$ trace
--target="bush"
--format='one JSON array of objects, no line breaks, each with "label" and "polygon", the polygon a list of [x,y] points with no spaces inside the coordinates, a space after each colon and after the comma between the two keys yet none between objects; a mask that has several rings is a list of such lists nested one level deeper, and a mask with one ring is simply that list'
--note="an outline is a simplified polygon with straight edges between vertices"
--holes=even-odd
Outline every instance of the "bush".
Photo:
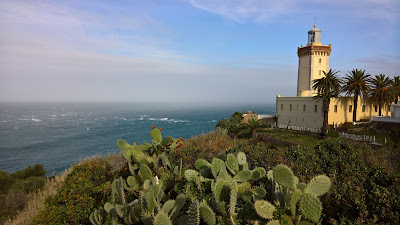
[{"label": "bush", "polygon": [[66,177],[64,185],[58,190],[57,194],[48,198],[45,202],[45,209],[33,220],[32,224],[90,224],[89,217],[92,210],[103,205],[109,198],[111,191],[111,182],[114,178],[114,174],[111,173],[111,167],[103,157],[93,157],[95,158],[86,160],[79,164],[75,165],[71,173]]},{"label": "bush", "polygon": [[20,179],[25,179],[29,177],[44,177],[46,173],[46,170],[45,170],[43,165],[41,164],[36,164],[32,167],[33,166],[28,166],[27,168],[23,170],[19,170],[15,172],[11,175],[13,178]]},{"label": "bush", "polygon": [[242,113],[238,112],[236,112],[232,114],[230,120],[233,124],[237,124],[241,123],[241,122],[244,118]]},{"label": "bush", "polygon": [[228,129],[232,126],[232,122],[229,120],[225,118],[224,118],[220,120],[219,120],[216,126],[216,128],[219,128]]}]

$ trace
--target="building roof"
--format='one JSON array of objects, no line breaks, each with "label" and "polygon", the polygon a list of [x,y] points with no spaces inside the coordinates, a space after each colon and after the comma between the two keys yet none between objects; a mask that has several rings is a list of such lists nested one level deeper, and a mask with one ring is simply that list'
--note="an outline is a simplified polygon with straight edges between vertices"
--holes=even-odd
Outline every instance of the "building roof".
[{"label": "building roof", "polygon": [[314,27],[309,31],[307,32],[310,33],[321,32],[321,30],[316,27],[316,24],[314,24]]}]

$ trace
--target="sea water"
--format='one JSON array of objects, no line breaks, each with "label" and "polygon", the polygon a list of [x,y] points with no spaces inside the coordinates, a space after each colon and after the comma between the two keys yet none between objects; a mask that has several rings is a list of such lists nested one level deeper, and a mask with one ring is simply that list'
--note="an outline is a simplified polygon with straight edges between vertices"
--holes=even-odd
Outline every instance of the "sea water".
[{"label": "sea water", "polygon": [[234,105],[222,104],[209,105],[205,104],[169,103],[0,103],[0,170],[11,172],[25,168],[29,165],[39,163],[44,164],[48,176],[53,172],[60,173],[81,159],[94,155],[105,155],[112,152],[119,152],[115,142],[120,138],[125,139],[129,144],[149,142],[151,138],[148,134],[153,126],[161,128],[163,136],[181,137],[185,139],[213,130],[218,120],[229,117],[236,111],[244,112],[251,110],[260,114],[271,114],[275,112],[275,105],[266,103]]}]

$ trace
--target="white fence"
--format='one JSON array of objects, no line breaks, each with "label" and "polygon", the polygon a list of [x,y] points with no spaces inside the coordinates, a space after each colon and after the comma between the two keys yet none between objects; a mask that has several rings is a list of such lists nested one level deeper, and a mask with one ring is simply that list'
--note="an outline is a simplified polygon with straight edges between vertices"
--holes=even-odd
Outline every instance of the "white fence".
[{"label": "white fence", "polygon": [[[289,125],[290,126],[286,125],[279,124],[278,127],[278,128],[294,130],[301,131],[306,131],[310,132],[317,133],[321,132],[321,130],[317,128],[305,127],[301,126]],[[271,128],[275,128],[277,126],[274,124],[272,124]]]},{"label": "white fence", "polygon": [[[339,133],[340,138],[350,139],[352,140],[359,141],[363,141],[380,145],[382,144],[376,142],[376,138],[375,136],[363,135],[359,135],[346,133],[342,132],[343,133]],[[316,133],[320,133],[321,131],[320,129],[316,128],[306,127],[290,125],[291,126],[279,124],[277,128],[295,130],[302,131],[306,131]],[[276,125],[274,124],[271,125],[272,128],[276,128]],[[385,144],[387,142],[385,137]]]},{"label": "white fence", "polygon": [[372,117],[372,119],[371,117],[372,121],[383,122],[398,123],[400,123],[400,118],[384,117]]},{"label": "white fence", "polygon": [[376,142],[375,140],[375,136],[363,135],[350,134],[342,132],[343,133],[339,133],[339,135],[341,138],[352,139],[350,140],[360,141],[364,141],[372,143]]}]

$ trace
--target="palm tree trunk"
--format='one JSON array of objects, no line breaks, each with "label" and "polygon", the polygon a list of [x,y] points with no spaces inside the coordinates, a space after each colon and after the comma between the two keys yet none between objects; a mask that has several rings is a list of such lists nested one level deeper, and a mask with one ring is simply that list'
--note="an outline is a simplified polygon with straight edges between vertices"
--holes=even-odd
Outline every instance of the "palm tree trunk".
[{"label": "palm tree trunk", "polygon": [[357,122],[356,121],[357,112],[358,100],[358,95],[355,94],[354,97],[354,101],[353,105],[354,103],[353,116],[353,123]]},{"label": "palm tree trunk", "polygon": [[327,136],[326,135],[327,130],[328,126],[328,116],[330,101],[330,99],[326,100],[323,100],[323,124],[322,126],[320,135],[323,137]]},{"label": "palm tree trunk", "polygon": [[381,113],[381,106],[379,104],[379,116],[383,115]]}]

